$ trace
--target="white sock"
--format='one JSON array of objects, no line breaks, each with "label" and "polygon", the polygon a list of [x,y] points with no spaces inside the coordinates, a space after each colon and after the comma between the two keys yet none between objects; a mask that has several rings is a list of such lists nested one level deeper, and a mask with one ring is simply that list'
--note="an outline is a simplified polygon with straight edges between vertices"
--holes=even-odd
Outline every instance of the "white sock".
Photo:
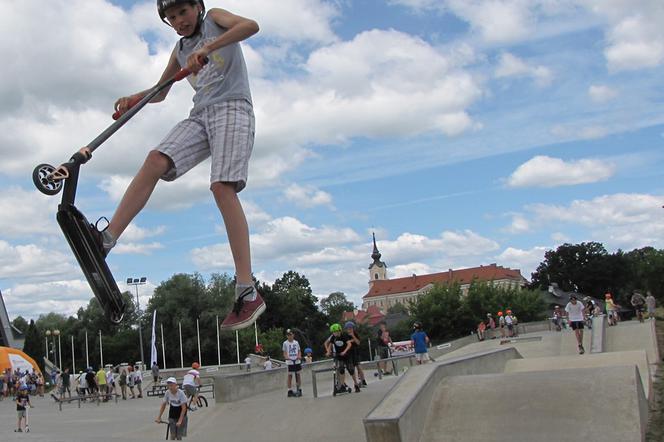
[{"label": "white sock", "polygon": [[117,239],[113,237],[113,236],[108,230],[104,230],[102,233],[103,242],[103,246],[105,250],[109,250],[113,248],[116,244],[117,243]]},{"label": "white sock", "polygon": [[251,289],[251,294],[248,295],[244,297],[244,301],[248,302],[255,301],[257,296],[257,292],[254,286],[252,285],[248,285],[236,284],[235,293],[236,299],[238,299],[246,290]]}]

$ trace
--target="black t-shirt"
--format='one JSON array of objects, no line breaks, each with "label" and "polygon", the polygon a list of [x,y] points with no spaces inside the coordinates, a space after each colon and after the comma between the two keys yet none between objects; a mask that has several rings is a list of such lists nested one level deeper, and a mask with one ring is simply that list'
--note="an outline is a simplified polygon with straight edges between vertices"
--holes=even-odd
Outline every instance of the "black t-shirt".
[{"label": "black t-shirt", "polygon": [[19,393],[16,398],[17,407],[17,411],[22,411],[26,409],[26,407],[29,403],[29,397],[27,393],[23,394]]},{"label": "black t-shirt", "polygon": [[329,338],[333,348],[333,354],[339,358],[345,358],[349,355],[350,351],[343,356],[341,354],[345,349],[348,343],[352,338],[346,333],[342,332],[338,337],[333,334]]},{"label": "black t-shirt", "polygon": [[85,376],[86,381],[88,386],[88,388],[92,388],[95,386],[96,386],[95,376],[92,372],[88,372]]}]

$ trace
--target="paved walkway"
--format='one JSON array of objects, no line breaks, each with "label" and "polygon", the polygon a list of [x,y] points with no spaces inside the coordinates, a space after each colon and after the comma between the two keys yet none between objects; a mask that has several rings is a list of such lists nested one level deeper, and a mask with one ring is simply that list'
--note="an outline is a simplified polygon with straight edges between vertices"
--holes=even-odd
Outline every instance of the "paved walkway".
[{"label": "paved walkway", "polygon": [[[311,391],[305,391],[303,398],[286,398],[286,390],[268,393],[234,403],[217,405],[210,397],[208,408],[195,411],[190,416],[188,440],[197,441],[290,441],[297,440],[321,442],[342,440],[346,442],[365,441],[364,429],[362,420],[395,383],[398,378],[390,376],[380,381],[368,378],[369,386],[361,392],[332,397],[330,388],[325,384],[319,386],[321,396],[317,399],[313,398]],[[53,398],[31,398],[35,407],[30,410],[30,434],[19,434],[12,432],[16,425],[15,404],[8,399],[0,403],[0,441],[51,441],[55,442],[84,441],[140,441],[164,440],[166,426],[153,423],[159,408],[160,399],[150,398],[103,403],[98,406],[94,403],[85,403],[78,410],[76,402],[64,405],[61,413]]]}]

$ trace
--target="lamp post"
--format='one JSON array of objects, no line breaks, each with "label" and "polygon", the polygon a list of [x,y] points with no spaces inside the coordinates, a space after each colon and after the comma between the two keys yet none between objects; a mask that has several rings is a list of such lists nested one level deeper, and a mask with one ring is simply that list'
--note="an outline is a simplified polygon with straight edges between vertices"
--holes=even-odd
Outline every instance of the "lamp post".
[{"label": "lamp post", "polygon": [[61,344],[60,331],[56,329],[54,332],[54,335],[57,336],[58,340],[58,367],[61,371],[62,369],[62,359]]},{"label": "lamp post", "polygon": [[52,363],[61,371],[61,363],[59,363],[59,353],[56,347],[55,338],[57,336],[59,341],[60,331],[57,329],[53,330],[45,330],[46,338],[48,344],[48,337],[51,336],[52,338],[52,346],[53,358]]},{"label": "lamp post", "polygon": [[145,363],[144,354],[142,335],[141,318],[140,304],[139,297],[138,286],[146,284],[147,280],[147,277],[142,277],[138,278],[127,278],[126,283],[131,286],[134,286],[136,291],[137,308],[138,318],[139,342],[140,346],[140,350],[141,364]]}]

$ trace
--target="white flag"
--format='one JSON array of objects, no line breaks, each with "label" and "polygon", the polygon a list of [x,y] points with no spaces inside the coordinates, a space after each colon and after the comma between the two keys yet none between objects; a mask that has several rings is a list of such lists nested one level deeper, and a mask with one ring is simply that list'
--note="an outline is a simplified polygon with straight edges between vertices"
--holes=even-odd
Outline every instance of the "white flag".
[{"label": "white flag", "polygon": [[156,308],[153,314],[152,334],[151,347],[151,363],[150,367],[152,367],[157,361],[156,337]]}]

